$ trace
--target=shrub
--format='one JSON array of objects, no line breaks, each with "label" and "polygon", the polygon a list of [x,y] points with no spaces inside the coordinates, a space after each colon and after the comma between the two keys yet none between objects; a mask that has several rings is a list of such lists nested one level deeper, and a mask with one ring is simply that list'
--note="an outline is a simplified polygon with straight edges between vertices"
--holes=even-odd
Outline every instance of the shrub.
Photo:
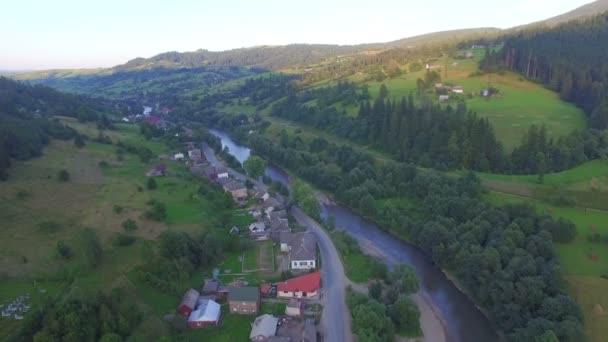
[{"label": "shrub", "polygon": [[125,231],[130,232],[137,230],[138,226],[136,222],[130,218],[122,222],[122,227]]},{"label": "shrub", "polygon": [[24,190],[20,190],[16,193],[15,198],[18,200],[24,200],[30,197],[31,195],[32,194]]},{"label": "shrub", "polygon": [[113,205],[113,211],[115,214],[119,214],[123,212],[124,208],[122,206],[118,205],[114,204],[116,205]]},{"label": "shrub", "polygon": [[157,183],[155,179],[153,178],[149,178],[147,182],[147,189],[149,190],[153,190],[157,189]]},{"label": "shrub", "polygon": [[72,255],[72,252],[70,247],[62,240],[61,240],[57,242],[56,248],[59,256],[63,258],[64,259],[70,259]]},{"label": "shrub", "polygon": [[68,171],[64,169],[63,169],[61,170],[60,170],[57,177],[60,182],[66,182],[70,180],[70,175]]},{"label": "shrub", "polygon": [[127,246],[131,245],[135,242],[136,238],[133,236],[121,233],[118,233],[114,239],[113,241],[113,245],[119,247]]},{"label": "shrub", "polygon": [[166,219],[166,208],[164,204],[156,201],[151,205],[152,207],[144,213],[144,216],[148,219],[161,222],[162,221]]},{"label": "shrub", "polygon": [[103,168],[107,168],[109,167],[109,163],[107,161],[103,160],[99,162],[98,165],[100,168],[105,169]]},{"label": "shrub", "polygon": [[62,228],[60,224],[56,222],[52,221],[45,221],[38,224],[38,227],[40,231],[48,233],[56,232],[60,230]]}]

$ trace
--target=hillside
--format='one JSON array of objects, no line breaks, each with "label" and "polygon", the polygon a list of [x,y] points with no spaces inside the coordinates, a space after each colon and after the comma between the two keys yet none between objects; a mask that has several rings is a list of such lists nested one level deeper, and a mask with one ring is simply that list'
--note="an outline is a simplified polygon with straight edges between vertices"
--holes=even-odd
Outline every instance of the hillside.
[{"label": "hillside", "polygon": [[597,1],[587,4],[568,12],[545,20],[527,25],[525,26],[543,25],[550,26],[554,26],[574,20],[585,19],[592,16],[600,14],[608,10],[608,0],[597,0]]}]

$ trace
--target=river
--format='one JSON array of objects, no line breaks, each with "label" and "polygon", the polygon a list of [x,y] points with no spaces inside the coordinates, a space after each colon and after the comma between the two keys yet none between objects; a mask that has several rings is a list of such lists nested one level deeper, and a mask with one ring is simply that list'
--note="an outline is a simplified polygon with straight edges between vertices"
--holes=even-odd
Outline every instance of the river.
[{"label": "river", "polygon": [[[445,325],[448,341],[461,341],[484,342],[499,340],[488,320],[467,296],[457,288],[431,260],[429,256],[415,246],[384,231],[374,224],[344,208],[336,205],[322,202],[322,216],[326,217],[330,215],[335,217],[336,229],[347,232],[355,238],[366,252],[380,258],[390,267],[396,264],[406,264],[413,267],[419,279],[422,294],[427,297]],[[249,148],[238,144],[225,132],[213,129],[209,131],[220,138],[223,146],[227,147],[232,155],[242,163],[250,156],[251,152]],[[276,166],[269,166],[266,171],[267,175],[273,179],[287,185],[289,181],[288,174]]]}]

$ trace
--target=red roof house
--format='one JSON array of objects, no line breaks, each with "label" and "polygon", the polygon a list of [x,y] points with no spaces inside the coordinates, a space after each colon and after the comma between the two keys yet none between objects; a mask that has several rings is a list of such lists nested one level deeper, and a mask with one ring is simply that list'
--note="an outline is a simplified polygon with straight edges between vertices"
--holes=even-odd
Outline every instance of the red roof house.
[{"label": "red roof house", "polygon": [[314,272],[286,280],[277,284],[277,297],[282,298],[303,298],[316,297],[321,286],[321,277],[320,272]]},{"label": "red roof house", "polygon": [[161,121],[161,118],[159,117],[154,116],[150,116],[145,118],[145,121],[152,124],[155,124]]}]

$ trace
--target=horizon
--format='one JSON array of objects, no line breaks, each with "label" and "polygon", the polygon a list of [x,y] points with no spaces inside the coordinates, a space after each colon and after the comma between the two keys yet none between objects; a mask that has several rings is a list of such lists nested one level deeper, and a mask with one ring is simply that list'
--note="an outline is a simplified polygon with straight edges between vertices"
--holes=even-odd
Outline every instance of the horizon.
[{"label": "horizon", "polygon": [[[32,0],[9,4],[6,13],[13,14],[0,23],[0,31],[16,32],[5,40],[3,46],[6,51],[0,56],[0,73],[62,69],[92,69],[113,67],[138,57],[147,58],[169,51],[186,52],[199,50],[222,51],[261,46],[280,46],[294,44],[354,45],[387,42],[437,32],[473,28],[510,28],[542,20],[567,12],[594,1],[584,0],[539,0],[533,2],[522,0],[488,6],[482,0],[466,0],[456,3],[448,1],[430,4],[425,3],[407,4],[392,0],[371,4],[353,6],[343,0],[329,4],[314,0],[296,12],[285,3],[274,0],[253,4],[241,1],[233,1],[229,4],[201,4],[191,0],[181,1],[181,5],[170,8],[138,1],[123,4],[116,0],[112,0],[92,6],[72,0],[43,3]],[[498,17],[489,14],[501,12]],[[214,32],[211,36],[203,32]]]}]

